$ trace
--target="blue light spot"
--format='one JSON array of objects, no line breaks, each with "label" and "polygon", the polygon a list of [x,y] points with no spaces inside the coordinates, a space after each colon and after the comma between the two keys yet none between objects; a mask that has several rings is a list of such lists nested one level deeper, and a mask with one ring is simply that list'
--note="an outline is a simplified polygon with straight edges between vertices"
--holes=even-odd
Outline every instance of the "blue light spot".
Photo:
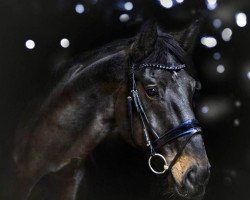
[{"label": "blue light spot", "polygon": [[77,4],[75,7],[75,11],[79,14],[80,14],[84,13],[85,9],[83,5],[84,4]]}]

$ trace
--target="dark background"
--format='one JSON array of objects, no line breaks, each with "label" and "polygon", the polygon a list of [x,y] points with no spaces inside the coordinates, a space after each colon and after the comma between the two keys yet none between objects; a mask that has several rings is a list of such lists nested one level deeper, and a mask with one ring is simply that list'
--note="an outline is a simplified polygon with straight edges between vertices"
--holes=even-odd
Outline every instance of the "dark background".
[{"label": "dark background", "polygon": [[[108,42],[134,35],[140,26],[146,19],[154,17],[168,29],[181,29],[199,15],[205,16],[205,23],[197,40],[197,44],[193,55],[193,59],[203,87],[200,100],[197,108],[197,112],[204,127],[204,136],[208,154],[212,167],[212,174],[205,199],[213,200],[222,199],[228,200],[249,199],[250,161],[250,112],[250,72],[250,63],[249,54],[250,48],[249,25],[242,27],[236,26],[235,15],[242,11],[248,16],[250,12],[250,4],[248,0],[218,0],[216,9],[208,10],[208,1],[196,0],[186,0],[179,4],[174,1],[174,5],[168,9],[162,6],[158,0],[131,0],[133,8],[130,12],[124,8],[125,0],[55,0],[51,1],[39,0],[28,0],[24,2],[16,0],[0,1],[0,89],[1,93],[0,108],[0,187],[0,199],[4,199],[11,190],[9,185],[13,172],[10,164],[14,133],[19,120],[23,111],[34,99],[47,94],[55,83],[58,77],[57,72],[62,63],[83,51],[97,47]],[[148,199],[147,193],[150,177],[140,154],[121,142],[115,145],[104,145],[95,152],[95,162],[90,164],[89,177],[88,199]],[[213,36],[217,41],[217,45],[210,49],[200,43],[202,36]],[[230,41],[224,41],[220,35],[224,28],[231,28],[232,36]],[[67,38],[70,42],[69,48],[61,48],[60,43],[62,38]],[[35,42],[35,49],[26,48],[25,43],[29,38]],[[75,6],[80,3],[86,9],[80,14],[75,11]],[[129,20],[123,23],[119,20],[120,14],[128,14]],[[217,65],[223,65],[224,73],[217,73]],[[221,20],[221,25],[213,26],[215,18]],[[214,59],[214,53],[220,53],[221,58]],[[41,193],[38,199],[47,199]]]}]

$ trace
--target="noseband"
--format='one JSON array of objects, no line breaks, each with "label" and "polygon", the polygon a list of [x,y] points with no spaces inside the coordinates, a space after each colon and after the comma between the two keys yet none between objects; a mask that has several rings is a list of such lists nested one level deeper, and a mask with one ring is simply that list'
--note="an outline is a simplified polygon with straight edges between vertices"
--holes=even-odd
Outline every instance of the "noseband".
[{"label": "noseband", "polygon": [[[184,149],[194,135],[201,132],[201,127],[196,119],[190,119],[181,123],[181,124],[174,128],[161,134],[160,134],[152,127],[145,111],[138,92],[136,83],[135,78],[135,65],[131,63],[129,73],[129,91],[130,95],[128,97],[128,110],[132,140],[135,141],[134,137],[133,122],[133,106],[138,114],[143,128],[144,137],[146,141],[146,145],[149,149],[150,155],[148,162],[150,168],[153,173],[157,174],[162,174],[170,171],[173,166],[182,153]],[[187,135],[189,136],[182,145],[173,159],[169,165],[165,158],[162,154],[158,153],[159,149],[175,140],[179,138]],[[166,66],[167,65],[151,64],[144,64],[139,67],[143,68],[150,67],[157,69],[167,70],[172,71],[180,70],[186,67],[185,65],[175,66],[171,64]],[[152,163],[153,158],[157,158],[162,160],[164,164],[162,172],[153,168]]]}]

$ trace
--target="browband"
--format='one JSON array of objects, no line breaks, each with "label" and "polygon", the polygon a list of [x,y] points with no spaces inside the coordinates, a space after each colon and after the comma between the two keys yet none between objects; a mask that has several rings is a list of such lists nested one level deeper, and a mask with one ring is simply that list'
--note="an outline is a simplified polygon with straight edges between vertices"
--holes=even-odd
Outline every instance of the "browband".
[{"label": "browband", "polygon": [[179,70],[186,68],[186,65],[185,64],[179,65],[175,65],[171,63],[167,63],[166,65],[160,64],[150,64],[146,63],[148,64],[143,64],[139,65],[142,66],[139,68],[145,68],[149,67],[157,69],[168,70],[172,71]]}]

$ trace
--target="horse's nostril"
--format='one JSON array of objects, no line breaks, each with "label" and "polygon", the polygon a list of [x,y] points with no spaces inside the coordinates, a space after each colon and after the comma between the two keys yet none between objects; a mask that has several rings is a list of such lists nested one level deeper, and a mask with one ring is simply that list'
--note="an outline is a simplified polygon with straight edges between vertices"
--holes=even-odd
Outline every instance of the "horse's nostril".
[{"label": "horse's nostril", "polygon": [[200,168],[192,167],[187,173],[185,179],[184,178],[184,183],[185,187],[189,190],[193,190],[198,188],[195,188],[202,185],[206,185],[209,179],[210,174],[210,170],[204,167],[205,168]]},{"label": "horse's nostril", "polygon": [[186,174],[185,181],[185,185],[189,188],[193,188],[195,186],[197,177],[196,173],[197,175],[197,170],[194,168],[193,168]]},{"label": "horse's nostril", "polygon": [[190,196],[194,197],[203,196],[205,191],[205,187],[208,181],[210,173],[210,169],[209,171],[208,167],[196,166],[192,166],[186,174],[183,181],[183,185],[186,191]]}]

